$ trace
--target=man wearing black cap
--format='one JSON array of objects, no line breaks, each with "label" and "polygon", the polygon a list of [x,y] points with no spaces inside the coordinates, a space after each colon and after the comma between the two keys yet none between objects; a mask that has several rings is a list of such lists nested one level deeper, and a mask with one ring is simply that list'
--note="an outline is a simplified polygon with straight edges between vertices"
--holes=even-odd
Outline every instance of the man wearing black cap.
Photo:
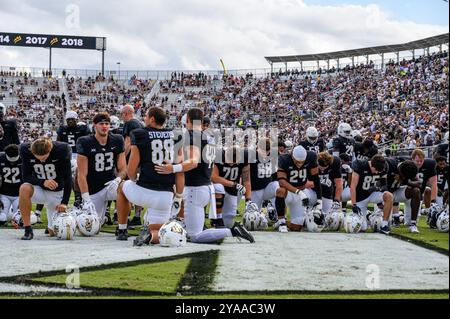
[{"label": "man wearing black cap", "polygon": [[22,165],[19,153],[19,147],[14,144],[5,147],[5,153],[0,153],[0,226],[4,225],[7,221],[7,217],[12,207],[12,214],[17,213],[19,201],[19,190],[22,183]]},{"label": "man wearing black cap", "polygon": [[77,149],[78,182],[83,202],[83,208],[91,212],[96,211],[100,220],[104,220],[107,201],[117,199],[117,188],[121,181],[125,179],[126,175],[126,164],[125,157],[124,140],[121,135],[110,133],[110,127],[111,121],[108,113],[98,113],[93,119],[95,134],[79,138],[76,145]]}]

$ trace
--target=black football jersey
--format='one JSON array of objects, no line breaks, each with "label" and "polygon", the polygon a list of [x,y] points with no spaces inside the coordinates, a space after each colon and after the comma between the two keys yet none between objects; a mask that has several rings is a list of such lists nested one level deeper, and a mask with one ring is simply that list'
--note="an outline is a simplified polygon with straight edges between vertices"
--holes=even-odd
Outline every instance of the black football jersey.
[{"label": "black football jersey", "polygon": [[18,134],[17,122],[14,120],[4,120],[6,121],[1,121],[0,124],[2,127],[4,131],[4,135],[2,139],[0,141],[0,152],[3,152],[5,147],[12,144],[19,145],[20,143],[19,137]]},{"label": "black football jersey", "polygon": [[45,162],[40,162],[31,152],[30,147],[30,143],[22,144],[20,150],[20,155],[22,159],[22,172],[23,182],[33,185],[39,186],[48,191],[52,191],[44,187],[44,182],[47,180],[53,180],[58,183],[58,187],[53,191],[56,192],[64,190],[63,199],[61,203],[68,204],[69,199],[72,186],[71,157],[71,149],[68,144],[61,142],[53,142],[53,147],[48,158]]},{"label": "black football jersey", "polygon": [[397,190],[403,185],[405,185],[403,181],[403,183],[399,182],[397,178],[399,175],[399,168],[400,164],[404,161],[404,158],[398,157],[389,157],[391,158],[386,158],[387,167],[386,178],[387,188],[389,192],[393,192]]},{"label": "black football jersey", "polygon": [[135,129],[131,132],[131,145],[135,146],[139,149],[140,159],[140,175],[137,184],[142,187],[153,190],[173,192],[173,188],[175,183],[175,174],[164,175],[156,173],[155,166],[164,164],[165,163],[173,163],[176,156],[175,153],[175,145],[178,141],[175,140],[175,136],[173,130],[161,129],[147,128]]},{"label": "black football jersey", "polygon": [[198,147],[201,153],[200,161],[197,167],[185,173],[185,186],[192,187],[211,185],[211,178],[212,170],[216,156],[216,147],[213,139],[203,132],[197,131],[186,131],[184,135],[184,152],[185,160],[188,160],[189,148],[193,145]]},{"label": "black football jersey", "polygon": [[[250,167],[251,185],[252,191],[256,191],[265,189],[274,179],[274,174],[276,174],[277,168],[277,160],[270,156],[265,159],[260,158],[257,154],[255,162],[250,163]],[[275,178],[276,181],[276,175]]]},{"label": "black football jersey", "polygon": [[354,148],[355,142],[353,139],[349,139],[345,138],[339,136],[333,140],[333,149],[339,150],[338,151],[340,156],[340,154],[342,154],[346,153],[348,155],[353,158],[354,154]]},{"label": "black football jersey", "polygon": [[292,186],[297,187],[301,187],[305,185],[308,181],[308,179],[311,175],[311,170],[318,167],[317,160],[317,154],[311,151],[307,151],[307,157],[303,166],[299,169],[294,163],[292,156],[289,154],[285,154],[280,156],[278,162],[278,169],[285,172],[287,175],[287,180]]},{"label": "black football jersey", "polygon": [[445,191],[445,187],[448,182],[449,170],[449,166],[447,165],[442,169],[438,167],[436,168],[437,174],[437,180],[439,192],[442,193]]},{"label": "black football jersey", "polygon": [[116,178],[115,173],[117,165],[118,156],[124,152],[124,141],[122,135],[109,134],[106,145],[101,145],[95,137],[94,135],[85,136],[78,139],[77,144],[77,153],[88,158],[88,166],[87,181],[89,188],[89,193],[92,195],[97,193],[105,188],[105,183],[109,182]]},{"label": "black football jersey", "polygon": [[431,159],[425,159],[425,160],[421,168],[419,169],[418,176],[419,181],[422,183],[421,191],[422,193],[425,191],[429,179],[437,175],[436,168],[437,165],[435,160]]},{"label": "black football jersey", "polygon": [[332,164],[328,168],[323,171],[319,170],[319,176],[321,184],[322,194],[322,198],[333,199],[335,188],[334,180],[337,179],[342,178],[341,169],[341,162],[339,157],[334,156]]},{"label": "black football jersey", "polygon": [[144,124],[140,121],[137,119],[131,119],[131,120],[125,123],[124,124],[122,130],[122,134],[124,138],[130,136],[131,138],[131,133],[136,129],[144,128]]},{"label": "black football jersey", "polygon": [[359,142],[355,142],[354,149],[354,153],[356,161],[357,160],[366,161],[364,160],[369,160],[374,156],[378,154],[378,147],[375,145],[368,150],[366,151],[364,150],[363,143]]},{"label": "black football jersey", "polygon": [[368,161],[359,161],[357,160],[352,163],[353,172],[359,174],[359,179],[358,183],[356,187],[356,201],[360,202],[366,199],[370,196],[373,191],[373,189],[377,188],[380,184],[382,177],[384,177],[386,172],[379,174],[372,174]]},{"label": "black football jersey", "polygon": [[[225,158],[225,151],[222,150],[217,156],[215,164],[218,168],[219,176],[227,180],[237,183],[241,183],[242,172],[244,168],[248,165],[248,156],[246,152],[244,152],[244,158],[239,164],[234,164],[226,163]],[[237,192],[236,188],[224,186],[225,190],[229,195],[237,196]]]},{"label": "black football jersey", "polygon": [[0,153],[0,180],[1,178],[0,194],[8,196],[15,197],[19,196],[19,189],[23,182],[22,179],[22,164],[21,160],[14,164],[9,162],[6,157],[5,153]]},{"label": "black football jersey", "polygon": [[74,127],[70,127],[66,125],[60,127],[57,132],[57,140],[69,144],[72,150],[72,153],[77,153],[77,142],[80,137],[86,136],[91,134],[91,132],[87,125],[78,125]]},{"label": "black football jersey", "polygon": [[306,140],[300,142],[300,145],[304,147],[307,151],[313,151],[318,154],[319,153],[323,152],[325,149],[325,145],[323,139],[319,138],[315,144],[313,144]]}]

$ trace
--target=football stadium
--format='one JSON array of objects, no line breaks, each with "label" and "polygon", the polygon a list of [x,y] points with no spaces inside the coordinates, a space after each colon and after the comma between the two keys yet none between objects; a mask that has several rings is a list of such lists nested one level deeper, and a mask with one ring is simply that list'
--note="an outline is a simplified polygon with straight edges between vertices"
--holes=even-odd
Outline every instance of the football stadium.
[{"label": "football stadium", "polygon": [[[185,68],[134,70],[126,68],[125,55],[120,62],[110,62],[118,40],[113,36],[85,36],[85,30],[62,36],[55,28],[39,34],[23,27],[31,33],[0,32],[0,51],[23,54],[45,51],[48,67],[4,65],[10,60],[0,61],[0,295],[0,299],[84,298],[215,299],[449,299],[449,280],[449,146],[449,33],[437,33],[396,42],[372,40],[375,45],[360,45],[279,55],[260,53],[262,67],[227,69],[227,60],[216,57],[218,68],[193,70]],[[55,52],[75,52],[80,60],[88,50],[96,53],[98,69],[55,67]],[[255,313],[270,313],[271,309],[254,308]],[[11,31],[11,26],[2,24],[2,30]]]}]

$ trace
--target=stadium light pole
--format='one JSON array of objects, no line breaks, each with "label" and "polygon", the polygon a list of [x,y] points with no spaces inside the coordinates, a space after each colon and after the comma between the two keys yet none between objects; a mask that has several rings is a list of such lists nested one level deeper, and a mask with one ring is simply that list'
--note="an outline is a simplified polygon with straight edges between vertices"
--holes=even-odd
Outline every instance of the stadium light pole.
[{"label": "stadium light pole", "polygon": [[121,62],[117,62],[118,68],[118,78],[120,81],[120,68]]}]

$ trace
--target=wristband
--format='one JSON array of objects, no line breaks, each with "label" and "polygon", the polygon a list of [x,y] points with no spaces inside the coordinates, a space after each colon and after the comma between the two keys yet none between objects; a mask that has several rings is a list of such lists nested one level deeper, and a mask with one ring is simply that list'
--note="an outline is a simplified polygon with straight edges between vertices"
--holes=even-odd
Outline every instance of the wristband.
[{"label": "wristband", "polygon": [[173,168],[173,173],[179,173],[183,172],[183,168],[182,164],[176,164],[178,165],[174,165]]},{"label": "wristband", "polygon": [[175,193],[175,198],[183,198],[183,194],[181,193],[182,194]]},{"label": "wristband", "polygon": [[88,192],[84,193],[81,195],[81,196],[83,200],[83,201],[88,202],[90,201],[90,196]]}]

